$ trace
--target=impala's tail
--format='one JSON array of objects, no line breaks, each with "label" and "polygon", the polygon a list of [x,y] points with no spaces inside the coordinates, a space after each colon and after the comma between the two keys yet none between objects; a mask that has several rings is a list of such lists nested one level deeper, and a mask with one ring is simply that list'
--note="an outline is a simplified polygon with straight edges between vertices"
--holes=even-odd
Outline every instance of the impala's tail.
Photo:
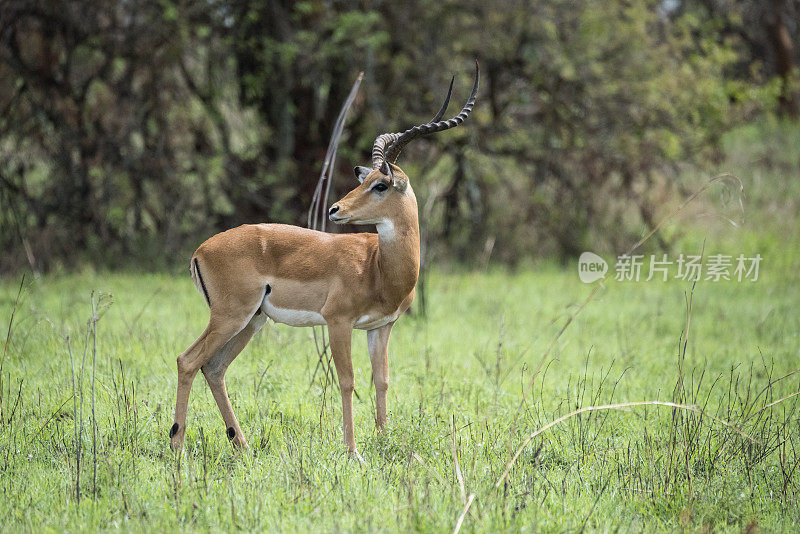
[{"label": "impala's tail", "polygon": [[197,257],[193,257],[190,263],[190,270],[193,281],[199,292],[203,294],[210,308],[210,298],[201,274],[199,268],[198,260]]}]

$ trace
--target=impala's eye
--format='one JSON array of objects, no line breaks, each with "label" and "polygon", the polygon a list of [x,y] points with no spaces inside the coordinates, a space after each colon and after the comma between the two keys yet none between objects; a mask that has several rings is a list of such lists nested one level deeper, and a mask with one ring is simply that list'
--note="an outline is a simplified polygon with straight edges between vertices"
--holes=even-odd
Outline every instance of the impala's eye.
[{"label": "impala's eye", "polygon": [[372,189],[373,191],[380,192],[386,191],[388,188],[387,184],[383,182],[379,182],[379,183],[375,185]]}]

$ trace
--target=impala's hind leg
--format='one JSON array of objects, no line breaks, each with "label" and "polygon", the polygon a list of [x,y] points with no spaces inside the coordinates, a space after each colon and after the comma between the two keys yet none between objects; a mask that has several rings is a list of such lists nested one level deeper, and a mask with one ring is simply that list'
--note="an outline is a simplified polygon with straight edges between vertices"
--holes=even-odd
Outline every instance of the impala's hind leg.
[{"label": "impala's hind leg", "polygon": [[247,326],[226,343],[207,363],[202,366],[202,371],[211,390],[226,426],[228,438],[236,448],[248,448],[247,443],[234,412],[226,390],[225,375],[227,368],[243,349],[254,335],[263,327],[267,318],[265,314],[259,313],[250,320]]},{"label": "impala's hind leg", "polygon": [[189,396],[192,384],[197,372],[237,334],[246,326],[256,304],[249,307],[247,314],[242,315],[241,309],[235,314],[228,313],[224,314],[215,313],[213,308],[208,326],[201,336],[182,354],[177,359],[178,380],[174,424],[170,430],[171,446],[172,450],[178,450],[182,447],[185,435],[185,422]]}]

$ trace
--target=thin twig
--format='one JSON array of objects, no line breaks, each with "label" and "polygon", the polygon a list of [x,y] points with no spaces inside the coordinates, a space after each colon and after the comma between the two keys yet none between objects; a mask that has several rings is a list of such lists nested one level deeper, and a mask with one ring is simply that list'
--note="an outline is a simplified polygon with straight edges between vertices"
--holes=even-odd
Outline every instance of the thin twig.
[{"label": "thin twig", "polygon": [[768,404],[755,412],[749,417],[744,421],[746,422],[756,415],[784,401],[794,397],[800,395],[800,391],[788,395],[771,403]]},{"label": "thin twig", "polygon": [[476,496],[474,493],[471,493],[464,508],[464,509],[458,519],[454,529],[454,534],[458,534],[468,511],[472,503]]},{"label": "thin twig", "polygon": [[[750,406],[754,406],[757,400],[768,390],[773,386],[779,382],[799,372],[800,372],[800,369],[796,369],[774,380],[770,380],[766,386],[755,396]],[[766,406],[754,413],[749,415],[743,422],[744,423],[748,422],[753,417],[767,408],[771,406],[776,403],[771,404]],[[796,393],[786,398],[799,394]]]}]

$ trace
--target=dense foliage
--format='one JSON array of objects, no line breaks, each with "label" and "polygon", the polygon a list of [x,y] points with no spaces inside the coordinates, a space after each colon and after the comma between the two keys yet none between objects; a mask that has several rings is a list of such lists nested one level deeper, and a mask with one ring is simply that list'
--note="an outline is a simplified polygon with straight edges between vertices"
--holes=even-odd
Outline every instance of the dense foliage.
[{"label": "dense foliage", "polygon": [[106,264],[175,262],[212,232],[241,223],[262,221],[303,222],[335,117],[359,70],[366,76],[339,153],[338,195],[351,187],[350,167],[365,163],[374,136],[428,119],[442,98],[452,72],[458,73],[456,102],[466,97],[472,58],[479,59],[483,75],[479,104],[467,127],[414,144],[400,162],[411,177],[421,202],[428,254],[513,261],[532,255],[574,256],[588,245],[615,248],[657,217],[660,203],[681,189],[674,184],[676,165],[713,162],[720,135],[735,123],[761,113],[795,113],[797,102],[796,0],[762,3],[622,1],[575,3],[567,0],[487,2],[215,1],[185,3],[172,1],[6,0],[0,5],[0,209],[0,271],[28,265],[38,270],[88,259]]}]

